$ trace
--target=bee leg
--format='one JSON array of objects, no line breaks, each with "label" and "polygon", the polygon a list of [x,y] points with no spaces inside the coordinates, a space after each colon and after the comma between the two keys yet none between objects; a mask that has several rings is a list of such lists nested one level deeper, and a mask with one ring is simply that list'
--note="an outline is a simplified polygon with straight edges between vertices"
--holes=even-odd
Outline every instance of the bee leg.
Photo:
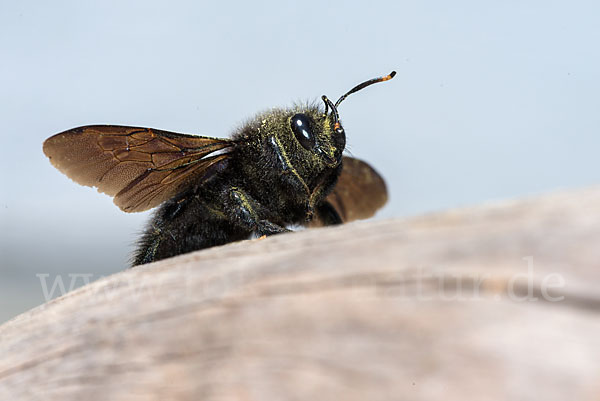
[{"label": "bee leg", "polygon": [[264,208],[260,204],[244,191],[236,186],[229,189],[229,200],[226,211],[238,224],[247,229],[256,233],[260,236],[267,235],[266,236],[292,231],[282,226],[261,217],[266,214]]},{"label": "bee leg", "polygon": [[257,225],[256,232],[261,236],[265,235],[267,236],[285,232],[289,232],[293,231],[281,226],[273,223],[267,220],[258,220]]},{"label": "bee leg", "polygon": [[[306,220],[307,222],[312,220],[315,214],[321,219],[325,217],[324,221],[333,221],[329,224],[341,224],[342,220],[333,207],[328,203],[329,207],[325,206],[323,201],[334,188],[337,182],[339,176],[342,170],[342,165],[340,164],[335,170],[326,172],[320,179],[319,183],[310,195],[306,206],[307,210]],[[317,210],[320,206],[323,210]]]},{"label": "bee leg", "polygon": [[295,192],[300,193],[306,193],[307,196],[310,196],[310,189],[306,183],[298,173],[291,163],[284,149],[284,147],[280,141],[276,136],[270,136],[268,142],[268,146],[270,146],[274,152],[275,158],[274,162],[280,170],[283,177],[285,177],[285,181],[292,187]]},{"label": "bee leg", "polygon": [[162,230],[156,225],[152,223],[152,227],[146,231],[140,240],[138,248],[133,258],[132,266],[143,264],[150,263],[154,261],[157,250],[161,242],[162,236]]},{"label": "bee leg", "polygon": [[342,224],[343,222],[339,214],[333,206],[329,202],[325,201],[318,205],[316,209],[316,216],[320,222],[322,222],[325,226]]}]

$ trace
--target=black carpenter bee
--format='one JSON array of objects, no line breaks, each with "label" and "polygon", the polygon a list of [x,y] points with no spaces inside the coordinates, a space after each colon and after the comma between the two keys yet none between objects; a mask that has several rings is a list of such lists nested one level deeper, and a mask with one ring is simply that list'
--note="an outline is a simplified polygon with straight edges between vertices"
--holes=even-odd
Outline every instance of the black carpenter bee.
[{"label": "black carpenter bee", "polygon": [[394,78],[394,71],[386,76],[369,80],[358,85],[339,98],[335,104],[323,95],[324,109],[314,105],[271,110],[258,115],[227,139],[181,134],[155,129],[108,125],[94,125],[75,128],[55,135],[44,142],[43,150],[55,167],[79,184],[96,187],[100,191],[114,197],[114,203],[125,212],[139,212],[159,206],[139,242],[133,260],[133,265],[143,264],[184,253],[248,238],[253,234],[261,236],[286,232],[289,225],[324,226],[370,217],[388,200],[385,182],[367,163],[342,155],[347,140],[339,118],[338,107],[347,96],[372,84]]}]

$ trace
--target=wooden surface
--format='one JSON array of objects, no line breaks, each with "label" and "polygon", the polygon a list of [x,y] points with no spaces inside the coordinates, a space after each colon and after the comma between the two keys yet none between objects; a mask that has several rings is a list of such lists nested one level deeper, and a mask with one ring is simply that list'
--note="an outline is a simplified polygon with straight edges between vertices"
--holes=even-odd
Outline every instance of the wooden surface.
[{"label": "wooden surface", "polygon": [[561,193],[520,201],[499,203],[403,220],[365,222],[333,228],[309,230],[210,249],[129,270],[98,281],[26,313],[0,326],[0,400],[506,400],[600,400],[600,188]]}]

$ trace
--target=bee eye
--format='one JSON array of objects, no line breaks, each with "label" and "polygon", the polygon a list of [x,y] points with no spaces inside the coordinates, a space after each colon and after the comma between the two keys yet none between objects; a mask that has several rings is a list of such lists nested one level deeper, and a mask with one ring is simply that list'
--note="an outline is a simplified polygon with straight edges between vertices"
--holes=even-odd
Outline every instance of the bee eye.
[{"label": "bee eye", "polygon": [[304,148],[308,150],[312,149],[315,145],[315,139],[311,127],[310,119],[306,115],[302,114],[296,114],[290,119],[291,128],[297,139]]}]

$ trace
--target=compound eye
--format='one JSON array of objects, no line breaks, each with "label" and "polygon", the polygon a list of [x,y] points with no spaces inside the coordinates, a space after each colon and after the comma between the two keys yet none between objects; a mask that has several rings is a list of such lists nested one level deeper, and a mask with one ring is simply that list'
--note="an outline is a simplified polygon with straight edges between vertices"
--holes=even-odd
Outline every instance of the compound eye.
[{"label": "compound eye", "polygon": [[310,120],[306,115],[302,114],[296,114],[290,119],[291,128],[297,139],[304,148],[308,150],[312,149],[315,145],[315,139],[311,128],[311,124]]}]

